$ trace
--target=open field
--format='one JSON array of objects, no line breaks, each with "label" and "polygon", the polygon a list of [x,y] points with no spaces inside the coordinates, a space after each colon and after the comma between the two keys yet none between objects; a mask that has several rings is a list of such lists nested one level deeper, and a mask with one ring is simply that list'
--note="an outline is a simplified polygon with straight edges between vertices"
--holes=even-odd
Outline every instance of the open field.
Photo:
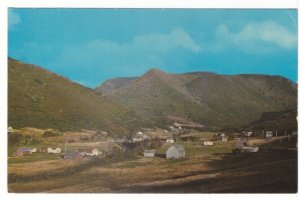
[{"label": "open field", "polygon": [[[205,147],[200,144],[194,143],[183,143],[188,157],[177,160],[167,160],[163,158],[146,158],[139,156],[125,159],[118,161],[110,159],[93,161],[81,160],[65,161],[61,159],[52,160],[44,160],[32,162],[16,163],[9,161],[9,189],[14,192],[98,192],[109,193],[107,192],[122,193],[198,193],[236,193],[255,192],[260,193],[264,192],[283,193],[288,192],[292,193],[297,191],[297,150],[279,149],[280,144],[287,146],[283,138],[280,143],[279,138],[272,141],[271,146],[265,143],[262,146],[262,151],[258,153],[251,153],[238,157],[221,158],[217,153],[229,153],[232,149],[232,142],[218,142],[215,146]],[[162,153],[168,148],[167,144],[157,151]]]}]

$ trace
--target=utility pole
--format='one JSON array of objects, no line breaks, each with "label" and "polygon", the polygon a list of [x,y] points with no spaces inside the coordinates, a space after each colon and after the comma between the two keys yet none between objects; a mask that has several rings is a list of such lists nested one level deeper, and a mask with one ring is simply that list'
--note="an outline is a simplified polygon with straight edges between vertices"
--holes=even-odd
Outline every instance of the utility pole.
[{"label": "utility pole", "polygon": [[68,136],[65,144],[65,149],[64,147],[65,151],[65,155],[66,155],[67,147],[69,138],[69,134]]}]

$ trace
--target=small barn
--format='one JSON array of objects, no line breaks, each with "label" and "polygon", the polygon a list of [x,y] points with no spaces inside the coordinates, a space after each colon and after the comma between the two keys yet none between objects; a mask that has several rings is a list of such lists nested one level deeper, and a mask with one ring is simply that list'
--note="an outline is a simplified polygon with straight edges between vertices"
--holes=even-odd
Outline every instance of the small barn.
[{"label": "small barn", "polygon": [[17,156],[27,156],[32,155],[31,149],[32,150],[31,148],[23,147],[22,147],[18,149],[17,150],[15,154]]},{"label": "small barn", "polygon": [[144,157],[152,158],[155,157],[155,150],[145,150],[144,153]]},{"label": "small barn", "polygon": [[174,145],[170,147],[169,148],[166,153],[166,158],[169,159],[176,159],[185,157],[185,151],[183,147],[184,146],[182,146],[178,144]]}]

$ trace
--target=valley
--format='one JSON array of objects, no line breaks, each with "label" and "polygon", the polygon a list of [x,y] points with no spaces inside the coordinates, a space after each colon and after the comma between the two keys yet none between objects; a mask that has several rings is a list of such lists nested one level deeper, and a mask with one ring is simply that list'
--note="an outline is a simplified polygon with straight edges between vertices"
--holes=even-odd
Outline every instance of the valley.
[{"label": "valley", "polygon": [[18,193],[204,193],[297,193],[297,156],[298,152],[297,113],[297,84],[281,76],[257,75],[223,75],[207,72],[198,72],[178,74],[170,74],[157,68],[149,70],[139,77],[110,79],[95,89],[91,89],[37,66],[8,58],[8,191]]}]

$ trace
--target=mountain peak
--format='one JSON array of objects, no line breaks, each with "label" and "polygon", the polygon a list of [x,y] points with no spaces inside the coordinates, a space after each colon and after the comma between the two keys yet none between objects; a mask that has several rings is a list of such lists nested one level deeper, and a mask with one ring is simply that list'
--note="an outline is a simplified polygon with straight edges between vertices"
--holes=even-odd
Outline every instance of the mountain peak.
[{"label": "mountain peak", "polygon": [[143,77],[147,77],[152,76],[150,77],[154,76],[157,77],[166,76],[167,74],[167,73],[163,71],[158,68],[152,68],[144,74]]},{"label": "mountain peak", "polygon": [[154,67],[155,68],[152,68],[146,72],[146,74],[149,73],[166,73],[158,68]]}]

